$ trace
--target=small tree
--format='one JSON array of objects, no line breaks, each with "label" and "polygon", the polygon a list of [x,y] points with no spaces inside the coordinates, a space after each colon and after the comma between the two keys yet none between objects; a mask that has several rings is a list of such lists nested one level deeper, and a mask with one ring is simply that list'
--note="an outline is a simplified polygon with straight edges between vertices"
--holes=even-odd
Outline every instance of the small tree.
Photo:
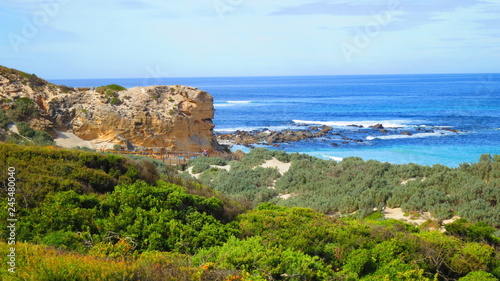
[{"label": "small tree", "polygon": [[35,130],[35,133],[32,139],[35,144],[43,146],[48,146],[55,145],[55,143],[53,139],[47,132],[39,130]]},{"label": "small tree", "polygon": [[12,108],[7,111],[8,116],[15,121],[21,121],[32,116],[34,114],[35,110],[35,104],[31,99],[24,97],[15,100],[14,105]]},{"label": "small tree", "polygon": [[12,121],[7,115],[5,111],[2,109],[0,109],[0,128],[6,129],[7,127]]},{"label": "small tree", "polygon": [[20,135],[30,138],[32,138],[34,135],[35,137],[35,130],[31,128],[29,124],[25,122],[20,122],[16,124]]}]

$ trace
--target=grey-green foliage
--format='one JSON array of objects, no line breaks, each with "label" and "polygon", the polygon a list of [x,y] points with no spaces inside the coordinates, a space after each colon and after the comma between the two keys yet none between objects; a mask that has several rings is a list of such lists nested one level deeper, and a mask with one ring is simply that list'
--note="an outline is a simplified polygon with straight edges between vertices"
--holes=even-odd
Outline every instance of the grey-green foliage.
[{"label": "grey-green foliage", "polygon": [[12,119],[15,121],[21,121],[27,119],[35,114],[36,114],[35,107],[35,103],[31,99],[24,97],[20,98],[19,98],[14,101],[14,105],[7,111],[7,115]]},{"label": "grey-green foliage", "polygon": [[201,175],[200,179],[203,183],[208,184],[217,190],[223,193],[251,201],[251,204],[256,204],[267,201],[278,194],[276,191],[269,188],[280,175],[276,169],[258,167],[254,169],[236,168],[231,169],[231,172],[219,169],[211,169]]},{"label": "grey-green foliage", "polygon": [[210,164],[202,162],[197,162],[199,163],[195,163],[192,167],[193,167],[192,172],[195,174],[201,173],[209,169],[210,168]]},{"label": "grey-green foliage", "polygon": [[[484,221],[493,226],[500,226],[500,156],[483,155],[478,163],[463,165],[459,168],[450,168],[442,165],[424,166],[414,164],[396,165],[371,160],[367,161],[354,157],[347,158],[340,162],[325,160],[310,156],[272,151],[259,148],[253,150],[243,158],[241,162],[232,161],[228,163],[231,167],[230,171],[211,169],[206,165],[199,170],[205,170],[200,179],[203,183],[227,194],[251,200],[253,204],[267,201],[290,207],[308,207],[324,213],[339,212],[343,214],[357,212],[358,216],[365,216],[370,214],[374,208],[400,207],[405,211],[429,211],[438,219],[446,219],[455,214],[465,217],[474,222]],[[273,157],[292,162],[288,172],[283,175],[256,167]],[[272,195],[291,194],[289,199],[282,199]],[[269,186],[276,179],[273,190],[262,187]]]},{"label": "grey-green foliage", "polygon": [[31,138],[35,135],[35,130],[32,129],[28,123],[24,122],[18,122],[16,125],[18,129],[19,134],[26,137]]},{"label": "grey-green foliage", "polygon": [[197,157],[197,158],[190,161],[188,165],[188,166],[192,166],[198,163],[205,163],[209,165],[216,165],[223,166],[227,165],[227,161],[221,158],[217,157]]},{"label": "grey-green foliage", "polygon": [[227,161],[221,158],[215,157],[199,157],[197,158],[192,160],[188,163],[188,167],[193,167],[192,172],[196,174],[203,172],[209,169],[211,165],[223,166],[227,166]]},{"label": "grey-green foliage", "polygon": [[9,134],[11,135],[7,135],[6,139],[5,137],[5,142],[7,143],[11,143],[23,145],[28,145],[33,144],[28,139],[24,138],[17,134]]},{"label": "grey-green foliage", "polygon": [[24,122],[18,122],[17,125],[18,130],[20,135],[21,135],[28,138],[36,145],[46,146],[49,145],[55,145],[55,143],[53,139],[47,132],[39,130],[35,130],[31,128],[29,124]]},{"label": "grey-green foliage", "polygon": [[7,127],[12,121],[7,115],[5,111],[4,110],[0,108],[0,128],[6,129]]},{"label": "grey-green foliage", "polygon": [[[303,157],[291,154],[287,154],[283,152],[271,151],[264,149],[254,149],[251,153],[247,154],[242,161],[232,161],[228,162],[220,158],[206,157],[200,157],[190,162],[188,166],[193,167],[192,172],[197,173],[204,172],[200,177],[200,181],[205,184],[209,185],[215,189],[244,201],[250,205],[254,205],[262,202],[266,202],[277,196],[278,192],[272,189],[275,181],[281,176],[277,169],[260,167],[266,160],[270,160],[274,157],[282,161],[288,161],[294,157]],[[224,169],[212,168],[209,165],[230,166],[230,172]]]},{"label": "grey-green foliage", "polygon": [[288,206],[294,205],[303,202],[300,206],[304,206],[311,207],[322,212],[336,212],[349,213],[361,209],[372,209],[375,207],[383,207],[387,198],[390,196],[391,184],[383,175],[390,168],[389,164],[372,161],[363,162],[362,159],[351,157],[339,163],[331,161],[314,158],[301,160],[293,162],[291,169],[281,179],[277,181],[276,188],[281,191],[288,193],[296,193],[295,197],[279,203]]},{"label": "grey-green foliage", "polygon": [[137,162],[151,162],[155,166],[158,171],[159,172],[163,174],[167,173],[167,170],[170,170],[170,167],[167,168],[167,166],[163,161],[155,159],[148,157],[137,155],[129,154],[125,154],[124,157],[129,158],[136,161]]},{"label": "grey-green foliage", "polygon": [[39,130],[35,130],[35,133],[32,139],[33,142],[37,145],[47,146],[50,145],[55,145],[55,143],[53,139],[47,132]]}]

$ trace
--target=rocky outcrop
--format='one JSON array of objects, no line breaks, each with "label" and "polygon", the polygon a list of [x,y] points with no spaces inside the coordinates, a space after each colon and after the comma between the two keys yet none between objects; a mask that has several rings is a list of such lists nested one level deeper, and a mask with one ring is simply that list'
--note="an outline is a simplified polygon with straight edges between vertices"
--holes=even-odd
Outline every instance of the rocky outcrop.
[{"label": "rocky outcrop", "polygon": [[279,143],[285,143],[318,138],[326,136],[333,128],[329,126],[322,126],[320,127],[314,126],[304,130],[283,130],[279,131],[267,130],[258,130],[249,132],[245,131],[237,131],[233,133],[222,133],[217,135],[217,138],[222,142],[245,145],[250,146],[254,144],[259,144],[275,145]]},{"label": "rocky outcrop", "polygon": [[[171,151],[179,151],[200,152],[204,149],[208,149],[211,154],[222,156],[230,153],[227,147],[218,144],[213,132],[214,125],[212,121],[214,114],[213,99],[211,95],[198,89],[186,86],[162,86],[140,87],[128,89],[105,88],[89,89],[76,89],[54,85],[28,74],[1,67],[0,72],[0,98],[1,106],[4,110],[8,110],[15,106],[15,101],[20,98],[25,97],[35,102],[37,114],[32,115],[29,119],[30,125],[36,129],[42,129],[49,132],[53,129],[70,132],[84,140],[98,142],[107,142],[137,149],[146,148],[165,148]],[[36,79],[35,83],[29,82]]]}]

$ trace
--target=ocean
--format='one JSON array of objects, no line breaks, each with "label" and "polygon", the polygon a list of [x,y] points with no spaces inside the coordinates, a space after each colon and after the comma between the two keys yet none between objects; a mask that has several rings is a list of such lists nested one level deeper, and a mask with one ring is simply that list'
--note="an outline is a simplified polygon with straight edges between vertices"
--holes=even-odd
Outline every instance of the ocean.
[{"label": "ocean", "polygon": [[[186,85],[196,87],[211,94],[214,98],[216,132],[233,132],[237,130],[257,130],[302,129],[304,125],[331,126],[335,131],[361,141],[344,143],[330,138],[286,143],[265,148],[310,154],[321,158],[337,160],[352,156],[398,164],[413,163],[424,165],[440,164],[456,168],[461,163],[477,161],[482,153],[500,154],[500,74],[434,74],[429,75],[372,75],[338,76],[248,77],[173,78],[49,80],[57,84],[75,87],[92,87],[115,83],[127,87],[158,85]],[[388,131],[383,133],[368,126],[382,124]],[[248,147],[234,146],[233,150],[241,149],[248,152]]]}]

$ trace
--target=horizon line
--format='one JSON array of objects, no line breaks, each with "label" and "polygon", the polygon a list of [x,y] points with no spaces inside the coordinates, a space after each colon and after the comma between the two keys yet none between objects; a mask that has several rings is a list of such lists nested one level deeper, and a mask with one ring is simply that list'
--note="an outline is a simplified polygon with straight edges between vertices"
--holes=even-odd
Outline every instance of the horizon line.
[{"label": "horizon line", "polygon": [[177,76],[155,77],[130,77],[96,78],[45,78],[39,77],[46,80],[101,80],[124,79],[159,79],[182,78],[232,78],[273,77],[300,77],[335,76],[380,76],[413,75],[447,75],[476,74],[480,75],[489,74],[500,74],[500,72],[452,72],[448,73],[396,73],[374,74],[316,74],[294,75],[252,75],[230,76]]}]

